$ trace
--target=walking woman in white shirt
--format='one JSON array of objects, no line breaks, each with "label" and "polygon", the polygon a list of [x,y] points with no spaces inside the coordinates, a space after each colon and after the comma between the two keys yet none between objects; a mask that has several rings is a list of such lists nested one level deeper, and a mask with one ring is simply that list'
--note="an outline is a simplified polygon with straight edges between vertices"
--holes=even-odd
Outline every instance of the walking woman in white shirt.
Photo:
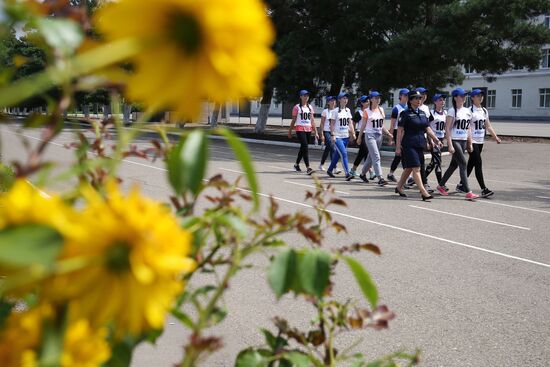
[{"label": "walking woman in white shirt", "polygon": [[333,110],[330,123],[332,140],[335,146],[335,154],[334,154],[330,165],[327,171],[328,176],[335,177],[333,171],[339,159],[342,158],[342,164],[346,176],[346,180],[349,181],[354,177],[350,174],[348,161],[347,146],[350,140],[355,140],[355,131],[352,120],[352,115],[350,110],[347,106],[348,100],[348,94],[343,92],[338,95],[338,101],[339,107]]}]

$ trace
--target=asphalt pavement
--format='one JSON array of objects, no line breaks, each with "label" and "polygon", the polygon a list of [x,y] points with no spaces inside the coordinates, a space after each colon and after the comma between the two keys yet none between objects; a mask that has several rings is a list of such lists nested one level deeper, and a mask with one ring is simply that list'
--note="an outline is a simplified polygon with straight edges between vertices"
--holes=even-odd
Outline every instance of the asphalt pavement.
[{"label": "asphalt pavement", "polygon": [[[315,174],[326,183],[332,183],[349,207],[333,209],[332,214],[349,228],[347,234],[329,234],[328,241],[334,246],[369,241],[380,245],[382,257],[361,253],[356,257],[366,266],[379,288],[380,302],[387,305],[398,315],[387,330],[354,332],[342,341],[342,346],[350,345],[356,338],[363,338],[360,349],[374,358],[394,351],[421,349],[423,366],[548,366],[550,359],[550,181],[550,144],[488,142],[483,150],[484,169],[487,185],[496,192],[493,198],[469,202],[459,193],[422,203],[418,191],[409,190],[407,199],[400,198],[393,192],[394,184],[383,188],[355,180],[347,183],[342,177],[330,179],[322,171]],[[224,337],[225,348],[204,362],[203,366],[232,366],[239,350],[262,343],[260,327],[272,328],[270,319],[279,314],[300,325],[306,325],[315,312],[304,302],[286,296],[278,303],[267,285],[264,268],[266,263],[265,257],[257,257],[256,268],[241,272],[232,282],[226,302],[230,315],[214,332]],[[304,200],[305,192],[314,188],[312,177],[291,170],[298,150],[294,148],[261,144],[248,144],[253,157],[263,199],[272,194],[284,211],[313,213]],[[165,332],[156,346],[143,345],[135,353],[132,367],[171,366],[178,362],[189,333],[172,320],[168,320]],[[167,200],[170,190],[162,163],[130,158],[124,161],[120,173],[126,184],[138,183],[146,195],[161,200]],[[213,139],[210,148],[209,175],[220,173],[231,181],[242,174],[242,169],[225,142]],[[32,145],[41,139],[37,130],[18,131],[14,126],[1,126],[2,155],[5,163],[27,156],[20,139],[28,139]],[[67,130],[47,149],[47,156],[65,166],[74,158],[64,145],[75,140],[74,133]],[[347,268],[337,268],[335,294],[343,298],[360,298],[360,292]],[[297,235],[284,237],[294,246],[305,245]],[[312,167],[318,166],[320,151],[312,151]],[[469,185],[479,194],[479,187],[472,174]],[[457,171],[447,186],[453,188],[459,179]],[[392,158],[384,157],[383,169],[386,174]],[[148,145],[147,138],[134,142],[141,147]],[[449,157],[444,157],[444,168],[449,164]]]}]

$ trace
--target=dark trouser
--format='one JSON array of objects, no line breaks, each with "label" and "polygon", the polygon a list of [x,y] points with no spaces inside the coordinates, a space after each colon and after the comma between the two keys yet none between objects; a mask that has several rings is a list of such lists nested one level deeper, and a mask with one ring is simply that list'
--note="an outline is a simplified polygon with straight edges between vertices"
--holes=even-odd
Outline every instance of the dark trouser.
[{"label": "dark trouser", "polygon": [[482,162],[481,153],[483,148],[483,144],[473,144],[473,151],[474,152],[470,153],[467,165],[467,175],[469,176],[474,167],[475,171],[476,178],[479,184],[481,189],[486,189],[482,168]]},{"label": "dark trouser", "polygon": [[[368,149],[366,143],[366,139],[363,137],[360,144],[358,153],[353,165],[354,167],[358,167],[368,156]],[[356,137],[358,137],[358,133],[356,133]]]},{"label": "dark trouser", "polygon": [[430,162],[426,168],[425,174],[426,178],[429,176],[431,172],[435,170],[435,174],[437,179],[437,182],[440,182],[442,178],[441,157],[441,151],[439,147],[434,147],[431,151],[431,155],[432,157]]},{"label": "dark trouser", "polygon": [[444,186],[458,166],[459,169],[461,181],[463,188],[465,192],[470,192],[468,183],[467,170],[467,163],[465,155],[465,150],[467,142],[466,140],[453,140],[452,143],[456,153],[453,154],[451,162],[442,179],[440,182],[440,186]]},{"label": "dark trouser", "polygon": [[299,164],[302,159],[302,157],[307,168],[308,166],[309,168],[309,159],[308,146],[311,135],[311,132],[298,131],[296,132],[299,142],[300,140],[300,149],[296,160],[296,164]]},{"label": "dark trouser", "polygon": [[[393,160],[391,164],[390,171],[390,172],[394,173],[401,161],[401,156],[395,155]],[[394,145],[398,144],[397,143],[397,129],[394,129],[393,134]]]},{"label": "dark trouser", "polygon": [[325,131],[323,132],[325,143],[325,149],[324,149],[320,164],[323,165],[330,153],[331,160],[334,153],[334,148],[332,140],[330,131]]}]

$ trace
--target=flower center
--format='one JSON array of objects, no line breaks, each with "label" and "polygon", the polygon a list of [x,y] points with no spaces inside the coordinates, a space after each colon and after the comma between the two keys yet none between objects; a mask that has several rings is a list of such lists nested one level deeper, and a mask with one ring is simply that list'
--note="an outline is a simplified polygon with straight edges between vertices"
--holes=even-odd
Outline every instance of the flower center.
[{"label": "flower center", "polygon": [[176,11],[170,15],[169,27],[171,36],[180,47],[188,54],[193,54],[197,52],[201,45],[203,40],[203,36],[200,25],[196,18],[184,12]]},{"label": "flower center", "polygon": [[131,250],[129,246],[123,243],[118,243],[111,247],[107,250],[106,259],[107,257],[106,264],[108,269],[114,272],[119,273],[126,271],[130,269],[130,263],[129,256]]}]

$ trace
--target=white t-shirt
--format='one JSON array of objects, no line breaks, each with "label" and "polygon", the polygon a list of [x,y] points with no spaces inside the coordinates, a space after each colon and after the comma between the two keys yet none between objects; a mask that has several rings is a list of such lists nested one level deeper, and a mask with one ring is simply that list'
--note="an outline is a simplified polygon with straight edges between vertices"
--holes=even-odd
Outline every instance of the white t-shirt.
[{"label": "white t-shirt", "polygon": [[381,134],[385,116],[383,109],[380,107],[373,111],[369,108],[369,109],[364,110],[363,119],[366,120],[366,124],[365,133],[372,134]]},{"label": "white t-shirt", "polygon": [[300,106],[300,104],[296,104],[291,115],[296,116],[296,120],[295,125],[296,131],[312,131],[312,126],[311,121],[314,111],[311,105],[304,106]]},{"label": "white t-shirt", "polygon": [[352,115],[350,109],[346,107],[345,109],[340,110],[340,108],[336,108],[331,111],[332,117],[330,118],[335,120],[334,134],[336,138],[349,138],[349,128],[352,121]]},{"label": "white t-shirt", "polygon": [[426,116],[429,120],[430,117],[430,113],[431,114],[430,110],[428,106],[424,104],[423,104],[419,106],[419,109],[423,111],[426,115]]},{"label": "white t-shirt", "polygon": [[445,134],[445,128],[447,113],[444,109],[442,112],[443,113],[439,113],[434,110],[431,110],[431,113],[434,119],[431,121],[430,126],[437,138],[440,139],[444,138]]},{"label": "white t-shirt", "polygon": [[392,110],[392,117],[396,118],[395,119],[393,128],[396,129],[398,128],[398,123],[400,114],[405,110],[406,106],[405,104],[405,107],[400,104],[398,104],[394,107],[394,111],[395,109],[397,113],[395,117]]},{"label": "white t-shirt", "polygon": [[472,114],[472,118],[470,127],[472,135],[472,139],[474,144],[483,144],[486,133],[485,127],[485,123],[488,118],[488,112],[485,108],[472,106],[471,108]]},{"label": "white t-shirt", "polygon": [[330,132],[330,123],[331,113],[333,111],[328,109],[328,108],[323,110],[321,116],[324,117],[325,117],[325,123],[324,121],[323,131],[328,132]]},{"label": "white t-shirt", "polygon": [[454,108],[449,109],[447,114],[454,119],[451,132],[451,140],[467,140],[468,132],[472,118],[472,113],[470,109],[465,107],[461,107],[456,114]]}]

